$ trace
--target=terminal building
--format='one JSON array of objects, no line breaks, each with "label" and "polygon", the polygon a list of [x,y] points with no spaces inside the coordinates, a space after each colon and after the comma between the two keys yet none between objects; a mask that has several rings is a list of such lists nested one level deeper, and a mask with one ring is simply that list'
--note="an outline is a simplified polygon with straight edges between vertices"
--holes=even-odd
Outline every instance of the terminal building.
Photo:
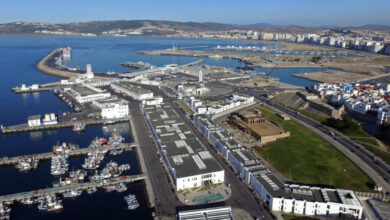
[{"label": "terminal building", "polygon": [[225,183],[225,175],[224,170],[211,155],[210,153],[192,133],[188,127],[172,108],[172,106],[164,103],[157,105],[143,105],[143,112],[161,153],[163,159],[166,163],[175,185],[177,191],[211,185],[212,184]]},{"label": "terminal building", "polygon": [[112,119],[123,118],[127,118],[129,114],[129,109],[128,102],[124,100],[115,98],[109,98],[111,99],[97,100],[93,101],[94,105],[101,109],[101,117],[104,119]]},{"label": "terminal building", "polygon": [[139,100],[152,99],[153,97],[153,92],[150,91],[134,85],[129,83],[123,82],[119,82],[121,83],[113,83],[110,85],[112,89],[116,92],[121,93],[125,95],[129,96],[134,99]]},{"label": "terminal building", "polygon": [[210,118],[203,114],[197,114],[193,119],[195,123],[201,130],[206,137],[214,144],[217,149],[233,166],[237,172],[257,193],[269,206],[272,211],[277,211],[287,213],[312,216],[338,216],[347,215],[358,219],[362,219],[363,208],[358,199],[352,190],[335,189],[331,188],[316,187],[300,184],[288,184],[273,175],[251,151],[239,145],[236,141],[231,138],[229,134],[218,125],[213,122]]},{"label": "terminal building", "polygon": [[91,102],[97,100],[105,99],[110,97],[111,95],[110,93],[89,85],[77,85],[68,88],[64,88],[64,91],[68,94],[78,102],[82,104],[85,103]]}]

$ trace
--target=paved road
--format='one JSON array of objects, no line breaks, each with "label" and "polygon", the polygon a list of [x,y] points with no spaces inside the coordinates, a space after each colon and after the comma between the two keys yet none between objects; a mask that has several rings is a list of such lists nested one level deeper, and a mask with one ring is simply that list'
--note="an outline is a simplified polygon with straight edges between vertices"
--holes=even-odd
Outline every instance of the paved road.
[{"label": "paved road", "polygon": [[132,100],[131,98],[124,96],[120,94],[116,93],[116,95],[130,102],[129,107],[135,126],[136,132],[138,136],[139,148],[142,148],[142,152],[147,170],[148,174],[154,194],[155,198],[155,210],[157,215],[160,216],[175,218],[176,212],[176,207],[183,206],[178,199],[171,183],[163,166],[160,162],[157,148],[153,141],[153,139],[150,132],[140,108],[140,102]]},{"label": "paved road", "polygon": [[[161,90],[156,87],[152,86],[146,86],[142,85],[145,89],[149,89],[153,92],[155,96],[162,96],[164,99],[164,103],[170,104],[173,108],[179,115],[197,138],[201,141],[202,144],[208,148],[210,152],[213,156],[223,167],[225,171],[226,183],[231,184],[232,193],[231,197],[225,202],[226,205],[230,205],[234,208],[238,208],[243,209],[248,212],[251,216],[256,217],[264,217],[264,219],[273,219],[269,211],[268,212],[257,197],[255,192],[251,191],[246,184],[240,180],[238,176],[236,176],[232,168],[223,160],[221,156],[217,154],[216,148],[214,148],[195,126],[191,121],[185,114],[183,110],[178,106],[175,99],[169,97]],[[133,116],[136,118],[138,116]]]},{"label": "paved road", "polygon": [[336,131],[333,137],[329,132],[331,129],[314,120],[302,115],[299,115],[295,112],[291,110],[275,104],[262,98],[262,101],[267,105],[277,110],[290,115],[293,118],[318,134],[329,142],[333,145],[349,158],[367,174],[378,186],[382,186],[385,191],[390,192],[390,185],[388,181],[390,178],[390,168],[388,164],[376,157],[370,152],[362,146],[353,141],[347,137]]},{"label": "paved road", "polygon": [[155,207],[157,214],[161,216],[165,216],[174,217],[176,213],[176,207],[182,205],[179,201],[167,175],[168,175],[160,162],[156,147],[150,134],[149,129],[139,107],[138,103],[133,101],[130,105],[131,112],[134,122],[136,126],[135,128],[138,134],[139,146],[142,147],[142,152],[144,156],[146,166],[151,180],[151,184],[155,195]]}]

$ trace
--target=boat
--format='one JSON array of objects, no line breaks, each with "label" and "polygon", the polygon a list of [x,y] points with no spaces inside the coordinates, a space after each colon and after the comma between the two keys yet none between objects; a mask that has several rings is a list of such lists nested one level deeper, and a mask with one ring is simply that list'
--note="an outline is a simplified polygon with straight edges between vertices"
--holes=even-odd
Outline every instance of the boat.
[{"label": "boat", "polygon": [[130,194],[124,197],[124,198],[127,203],[128,207],[128,210],[134,210],[138,208],[139,206],[139,202],[137,200],[135,195],[134,194]]},{"label": "boat", "polygon": [[128,210],[134,210],[138,208],[139,207],[139,203],[136,201],[134,201],[129,204],[128,205]]},{"label": "boat", "polygon": [[57,202],[57,203],[51,206],[47,209],[48,212],[52,212],[57,211],[63,209],[63,205],[59,202]]},{"label": "boat", "polygon": [[118,170],[122,172],[125,171],[132,169],[130,168],[132,167],[128,164],[123,164],[119,166],[118,169]]},{"label": "boat", "polygon": [[79,196],[82,194],[82,191],[76,190],[71,190],[71,191],[64,193],[63,194],[64,197],[67,198],[71,198]]},{"label": "boat", "polygon": [[120,184],[116,184],[115,187],[118,193],[119,192],[123,192],[127,191],[127,187],[125,183],[118,183]]},{"label": "boat", "polygon": [[87,193],[90,194],[92,194],[98,191],[97,190],[94,186],[93,188],[91,188],[87,189]]},{"label": "boat", "polygon": [[84,123],[80,122],[76,122],[73,127],[73,131],[77,132],[81,132],[81,131],[85,130],[86,125]]},{"label": "boat", "polygon": [[127,201],[129,201],[136,200],[136,196],[134,194],[130,194],[126,196],[123,198]]},{"label": "boat", "polygon": [[26,198],[24,199],[20,202],[24,205],[31,205],[36,203],[39,201],[30,198]]},{"label": "boat", "polygon": [[106,191],[107,192],[111,192],[115,190],[116,189],[114,185],[109,185],[111,186],[107,186],[103,187]]}]

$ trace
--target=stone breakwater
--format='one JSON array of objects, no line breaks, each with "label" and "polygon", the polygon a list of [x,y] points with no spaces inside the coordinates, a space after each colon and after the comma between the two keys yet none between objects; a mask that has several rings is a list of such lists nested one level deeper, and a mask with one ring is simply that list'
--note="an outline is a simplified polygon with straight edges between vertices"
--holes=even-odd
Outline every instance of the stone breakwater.
[{"label": "stone breakwater", "polygon": [[44,73],[51,75],[57,76],[63,78],[68,78],[77,77],[79,74],[75,72],[63,70],[58,69],[54,67],[56,57],[61,57],[62,55],[62,48],[57,48],[48,55],[41,60],[36,66],[36,69]]}]

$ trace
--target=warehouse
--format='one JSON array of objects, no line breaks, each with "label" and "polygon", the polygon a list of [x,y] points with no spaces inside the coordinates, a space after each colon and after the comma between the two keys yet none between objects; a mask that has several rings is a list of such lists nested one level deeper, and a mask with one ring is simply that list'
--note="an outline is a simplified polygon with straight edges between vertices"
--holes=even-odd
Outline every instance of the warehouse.
[{"label": "warehouse", "polygon": [[139,100],[152,99],[153,97],[153,93],[150,91],[142,88],[138,86],[133,85],[129,83],[123,82],[119,82],[121,83],[113,83],[110,85],[112,89],[116,92],[124,94],[134,99]]},{"label": "warehouse", "polygon": [[104,119],[125,118],[128,118],[129,112],[128,102],[124,100],[115,98],[111,98],[109,99],[99,100],[93,101],[94,105],[101,109],[101,117]]},{"label": "warehouse", "polygon": [[63,89],[68,94],[78,102],[82,104],[82,103],[86,103],[98,100],[109,98],[111,95],[110,93],[89,85],[75,85],[75,86]]},{"label": "warehouse", "polygon": [[172,106],[164,103],[160,105],[150,106],[143,106],[143,110],[146,119],[161,152],[163,158],[168,167],[173,180],[174,180],[177,191],[204,186],[208,186],[213,184],[224,183],[225,179],[225,174],[223,169],[200,142],[191,132],[187,126],[172,108]]}]

